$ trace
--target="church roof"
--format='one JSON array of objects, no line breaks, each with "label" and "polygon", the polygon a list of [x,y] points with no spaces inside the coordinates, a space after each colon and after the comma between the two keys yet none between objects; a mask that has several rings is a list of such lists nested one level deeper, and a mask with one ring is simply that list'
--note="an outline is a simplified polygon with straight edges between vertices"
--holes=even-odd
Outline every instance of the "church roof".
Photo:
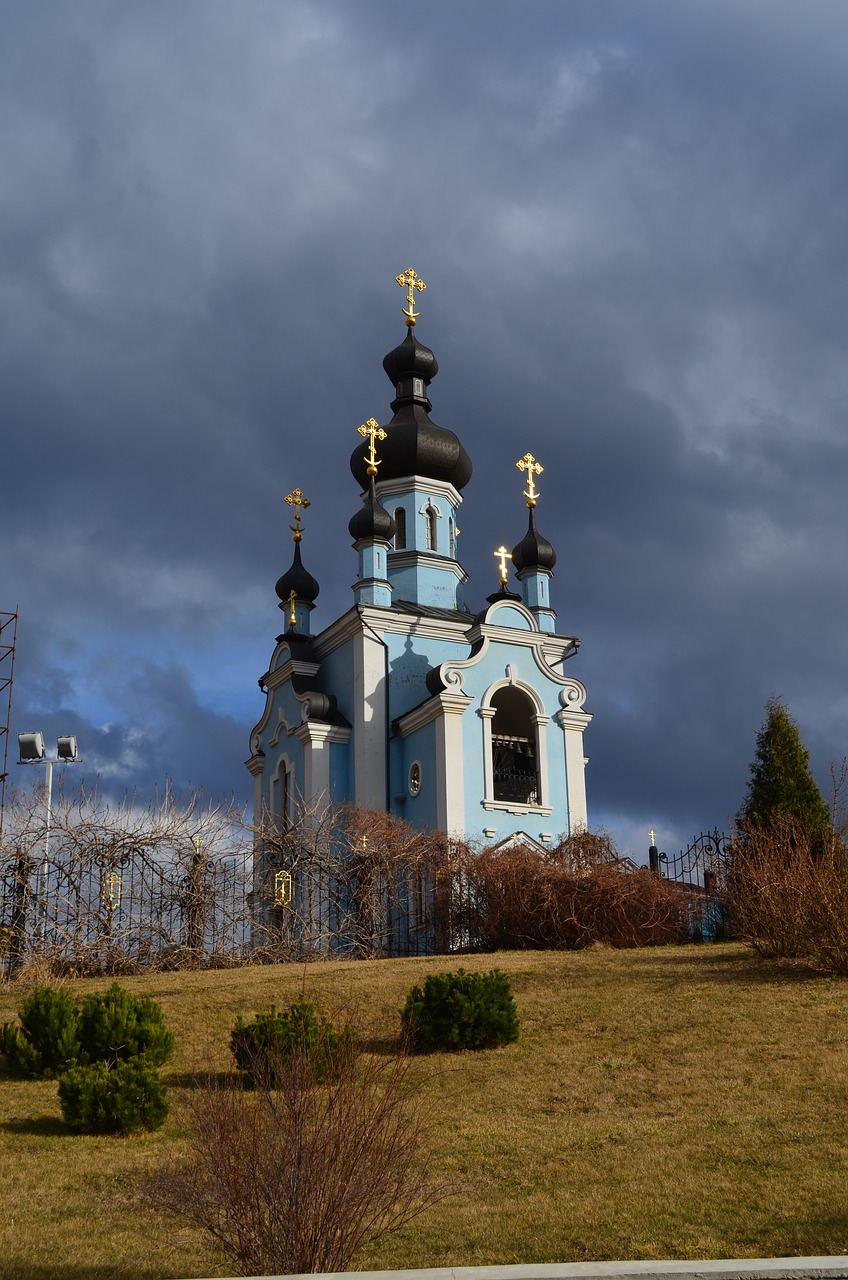
[{"label": "church roof", "polygon": [[363,499],[363,505],[350,520],[348,529],[355,542],[379,539],[389,542],[395,536],[395,522],[393,517],[380,503],[376,496],[374,474],[369,477],[368,489]]},{"label": "church roof", "polygon": [[275,590],[282,604],[278,607],[287,608],[292,591],[300,602],[314,604],[320,590],[318,582],[306,569],[302,563],[300,547],[300,540],[295,540],[294,545],[294,553],[292,565],[277,581]]},{"label": "church roof", "polygon": [[513,550],[511,558],[517,571],[536,568],[548,570],[552,570],[556,562],[556,554],[551,544],[537,532],[535,520],[535,506],[529,506],[529,525],[528,530],[524,537]]},{"label": "church roof", "polygon": [[467,608],[453,609],[424,605],[415,601],[397,599],[392,601],[390,611],[455,622],[460,621],[474,621],[474,616]]}]

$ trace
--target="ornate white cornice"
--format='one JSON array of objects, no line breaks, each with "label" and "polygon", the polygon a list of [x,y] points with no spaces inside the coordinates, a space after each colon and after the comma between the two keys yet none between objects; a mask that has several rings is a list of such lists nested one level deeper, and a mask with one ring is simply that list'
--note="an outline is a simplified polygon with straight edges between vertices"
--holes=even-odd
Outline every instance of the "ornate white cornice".
[{"label": "ornate white cornice", "polygon": [[318,721],[305,721],[294,730],[294,736],[304,745],[322,742],[339,743],[349,743],[352,729],[348,726],[340,726]]},{"label": "ornate white cornice", "polygon": [[457,509],[463,500],[460,494],[453,485],[447,482],[415,475],[413,476],[382,480],[378,479],[375,486],[378,500],[382,502],[384,498],[408,493],[413,490],[418,490],[434,496],[441,496],[448,500]]},{"label": "ornate white cornice", "polygon": [[468,582],[468,574],[457,560],[450,557],[431,552],[424,552],[411,549],[403,550],[389,553],[388,571],[392,571],[412,567],[425,567],[451,573],[463,584]]},{"label": "ornate white cornice", "polygon": [[398,719],[396,723],[399,736],[405,738],[432,721],[445,716],[461,716],[471,704],[471,700],[465,695],[442,692],[416,707]]}]

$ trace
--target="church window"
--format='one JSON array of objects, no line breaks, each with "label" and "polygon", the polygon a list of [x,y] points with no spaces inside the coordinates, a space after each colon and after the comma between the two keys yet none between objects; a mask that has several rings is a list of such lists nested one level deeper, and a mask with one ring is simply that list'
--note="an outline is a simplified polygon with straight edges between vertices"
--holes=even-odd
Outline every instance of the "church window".
[{"label": "church window", "polygon": [[415,760],[410,766],[408,778],[408,790],[410,795],[414,797],[420,793],[421,787],[421,766],[419,762]]},{"label": "church window", "polygon": [[288,831],[290,824],[290,798],[289,771],[283,767],[280,771],[279,782],[279,806],[278,813],[280,826],[283,831]]},{"label": "church window", "polygon": [[395,510],[394,515],[395,524],[396,528],[394,542],[394,546],[395,550],[405,549],[406,545],[406,514],[404,508],[400,507]]},{"label": "church window", "polygon": [[455,535],[455,531],[453,518],[449,518],[449,553],[452,558],[455,558],[456,552]]},{"label": "church window", "polygon": [[426,549],[430,551],[436,551],[437,547],[437,521],[438,513],[432,505],[429,505],[425,511],[426,529]]},{"label": "church window", "polygon": [[533,705],[527,695],[514,686],[507,686],[495,691],[490,704],[495,710],[491,730],[493,797],[495,801],[539,805],[539,778],[536,728]]}]

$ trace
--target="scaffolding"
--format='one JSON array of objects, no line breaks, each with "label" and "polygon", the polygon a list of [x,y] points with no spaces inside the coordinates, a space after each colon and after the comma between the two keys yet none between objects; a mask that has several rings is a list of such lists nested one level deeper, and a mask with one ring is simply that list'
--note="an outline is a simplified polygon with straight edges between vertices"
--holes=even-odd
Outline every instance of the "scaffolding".
[{"label": "scaffolding", "polygon": [[17,634],[18,610],[17,605],[14,612],[0,611],[0,716],[5,716],[0,726],[0,754],[2,754],[2,774],[0,774],[0,833],[2,833],[5,805],[8,770],[8,755],[16,642]]}]

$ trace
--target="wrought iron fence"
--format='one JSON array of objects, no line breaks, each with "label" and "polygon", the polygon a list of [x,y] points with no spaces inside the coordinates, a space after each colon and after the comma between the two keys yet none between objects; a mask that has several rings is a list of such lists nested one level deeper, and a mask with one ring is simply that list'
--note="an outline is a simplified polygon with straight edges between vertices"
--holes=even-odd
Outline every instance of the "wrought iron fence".
[{"label": "wrought iron fence", "polygon": [[0,864],[0,936],[8,970],[16,970],[29,955],[40,954],[80,972],[119,972],[147,966],[207,965],[234,963],[247,957],[253,944],[250,898],[253,859],[248,855],[207,857],[195,849],[187,856],[170,850],[164,856],[129,840],[97,855],[63,847],[46,857],[18,851]]},{"label": "wrought iron fence", "polygon": [[717,940],[726,936],[728,927],[725,912],[719,896],[720,888],[723,884],[731,847],[731,836],[715,828],[712,832],[700,833],[685,850],[674,856],[661,852],[653,844],[649,850],[649,864],[652,871],[679,887],[685,897],[690,936],[708,941]]}]

